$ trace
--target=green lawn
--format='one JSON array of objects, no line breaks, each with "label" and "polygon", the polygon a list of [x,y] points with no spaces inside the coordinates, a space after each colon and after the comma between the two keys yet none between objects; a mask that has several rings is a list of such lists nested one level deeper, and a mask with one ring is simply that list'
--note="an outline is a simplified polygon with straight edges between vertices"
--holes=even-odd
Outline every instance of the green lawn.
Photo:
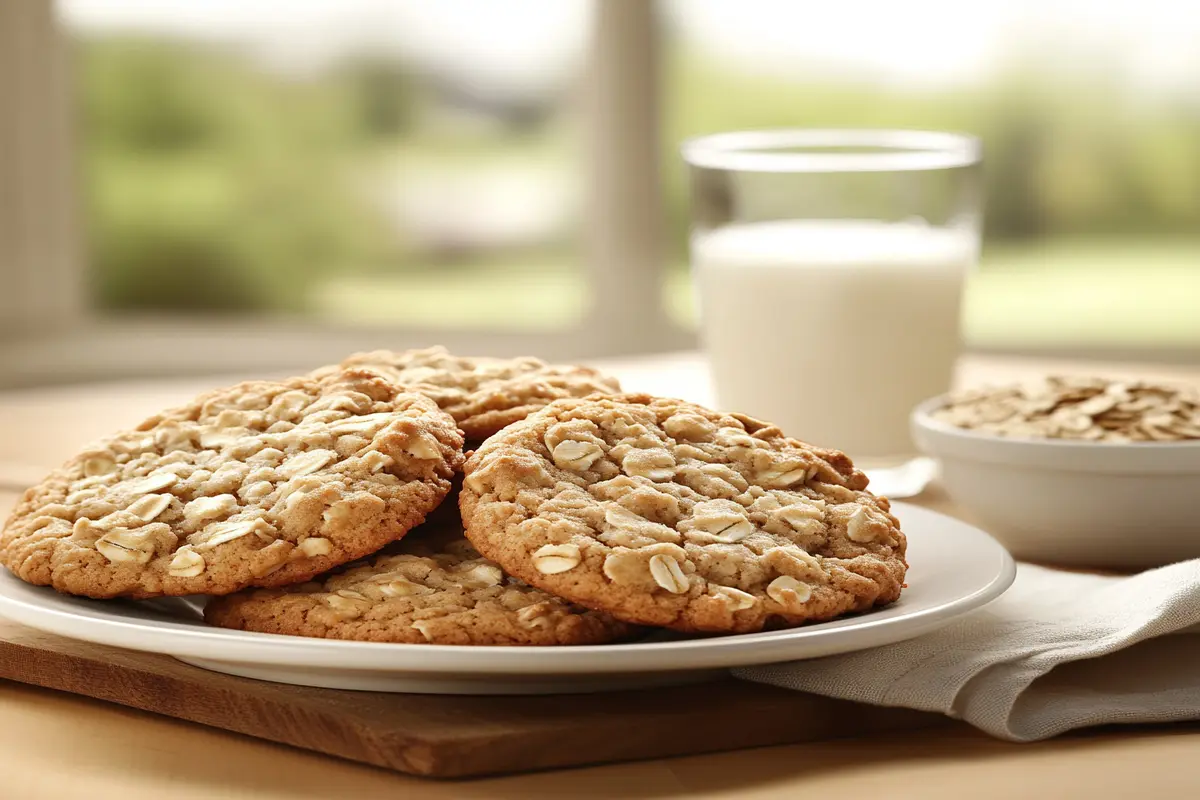
[{"label": "green lawn", "polygon": [[971,342],[984,345],[1131,346],[1194,347],[1200,350],[1200,242],[1085,242],[1057,241],[1038,246],[998,249],[985,255],[984,269],[974,276],[966,296],[966,335]]},{"label": "green lawn", "polygon": [[[1200,241],[1126,241],[1106,242],[1061,240],[1036,245],[997,247],[985,252],[983,268],[971,277],[966,299],[965,325],[967,340],[983,346],[1096,347],[1115,346],[1200,347]],[[449,269],[430,267],[395,276],[340,277],[319,288],[314,297],[319,315],[332,320],[434,327],[548,330],[569,326],[581,317],[587,302],[583,269],[567,267],[561,258],[499,257],[473,266]],[[667,313],[684,324],[696,324],[687,271],[681,266],[670,273],[663,301]]]}]

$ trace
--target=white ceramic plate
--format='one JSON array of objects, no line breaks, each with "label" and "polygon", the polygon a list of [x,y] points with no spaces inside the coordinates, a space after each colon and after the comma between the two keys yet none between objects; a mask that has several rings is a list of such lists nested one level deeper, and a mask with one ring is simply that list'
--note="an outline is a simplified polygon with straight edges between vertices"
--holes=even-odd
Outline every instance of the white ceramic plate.
[{"label": "white ceramic plate", "polygon": [[48,588],[27,585],[0,568],[0,613],[22,624],[72,638],[172,656],[191,664],[225,673],[280,682],[345,689],[399,692],[479,694],[521,694],[596,691],[700,681],[719,675],[726,668],[819,657],[884,645],[928,633],[1000,596],[1013,582],[1016,567],[1007,552],[988,535],[955,519],[900,502],[893,507],[909,540],[908,586],[898,603],[875,612],[795,629],[700,639],[662,633],[648,641],[610,645],[546,648],[415,645],[340,641],[235,631],[206,627],[201,619],[202,599],[172,598],[150,601],[95,601],[61,595]]}]

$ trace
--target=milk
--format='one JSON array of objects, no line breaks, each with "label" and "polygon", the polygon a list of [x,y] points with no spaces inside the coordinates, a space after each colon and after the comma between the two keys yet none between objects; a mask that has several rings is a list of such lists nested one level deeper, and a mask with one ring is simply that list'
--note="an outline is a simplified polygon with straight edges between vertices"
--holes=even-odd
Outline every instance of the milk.
[{"label": "milk", "polygon": [[720,408],[774,421],[788,435],[868,460],[900,460],[914,453],[906,420],[914,404],[948,389],[959,348],[960,301],[965,273],[978,256],[975,232],[933,228],[921,223],[891,223],[851,220],[822,220],[740,224],[692,235],[692,256],[701,312],[702,334],[712,365]]}]

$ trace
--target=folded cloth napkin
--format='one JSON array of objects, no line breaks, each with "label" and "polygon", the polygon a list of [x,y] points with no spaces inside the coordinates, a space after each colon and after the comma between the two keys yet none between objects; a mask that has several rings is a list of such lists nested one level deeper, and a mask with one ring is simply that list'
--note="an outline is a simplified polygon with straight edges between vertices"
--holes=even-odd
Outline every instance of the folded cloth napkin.
[{"label": "folded cloth napkin", "polygon": [[1075,728],[1114,723],[1157,722],[1200,719],[1200,562],[1199,558],[1124,578],[1079,574],[1020,564],[1014,585],[995,602],[933,633],[904,642],[840,656],[739,669],[734,672],[740,678],[854,701],[940,712],[963,720],[995,736],[1014,741],[1037,741]]}]

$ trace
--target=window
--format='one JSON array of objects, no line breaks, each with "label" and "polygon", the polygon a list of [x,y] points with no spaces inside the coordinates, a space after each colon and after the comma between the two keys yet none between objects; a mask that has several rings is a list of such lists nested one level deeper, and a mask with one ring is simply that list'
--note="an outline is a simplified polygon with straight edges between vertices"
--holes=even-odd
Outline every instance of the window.
[{"label": "window", "polygon": [[684,137],[719,130],[781,126],[877,126],[968,130],[983,136],[989,171],[987,229],[982,265],[969,286],[965,330],[975,348],[1193,357],[1200,345],[1200,117],[1195,90],[1200,9],[1166,0],[1081,4],[1074,0],[808,4],[776,0],[446,0],[323,0],[267,1],[34,0],[0,5],[0,101],[15,110],[0,131],[0,313],[0,382],[15,383],[177,372],[304,367],[358,349],[443,343],[463,351],[580,357],[692,347],[695,340],[685,241],[687,201],[678,144]]},{"label": "window", "polygon": [[[15,309],[71,288],[53,335],[31,315],[0,343],[0,360],[9,382],[219,369],[293,368],[329,360],[353,349],[445,343],[461,351],[582,356],[679,346],[693,340],[639,307],[641,296],[657,297],[658,195],[652,81],[655,36],[652,5],[628,0],[505,0],[499,3],[356,0],[238,3],[43,1],[1,11],[25,75],[43,70],[49,45],[71,57],[58,85],[0,86],[26,104],[39,92],[62,103],[64,119],[39,116],[30,143],[52,130],[61,146],[35,146],[10,165],[30,164],[21,189],[27,199],[54,162],[76,165],[53,208],[74,231],[75,253],[63,255],[52,281],[28,281],[44,260],[26,250],[5,269],[26,285]],[[654,290],[623,294],[643,282]]]},{"label": "window", "polygon": [[337,324],[403,324],[423,328],[564,329],[578,324],[584,307],[577,238],[581,202],[576,104],[569,102],[582,65],[589,9],[585,2],[477,4],[400,2],[194,3],[173,0],[159,3],[64,2],[59,5],[74,45],[88,236],[86,252],[91,300],[103,314],[167,313],[290,314]]}]

